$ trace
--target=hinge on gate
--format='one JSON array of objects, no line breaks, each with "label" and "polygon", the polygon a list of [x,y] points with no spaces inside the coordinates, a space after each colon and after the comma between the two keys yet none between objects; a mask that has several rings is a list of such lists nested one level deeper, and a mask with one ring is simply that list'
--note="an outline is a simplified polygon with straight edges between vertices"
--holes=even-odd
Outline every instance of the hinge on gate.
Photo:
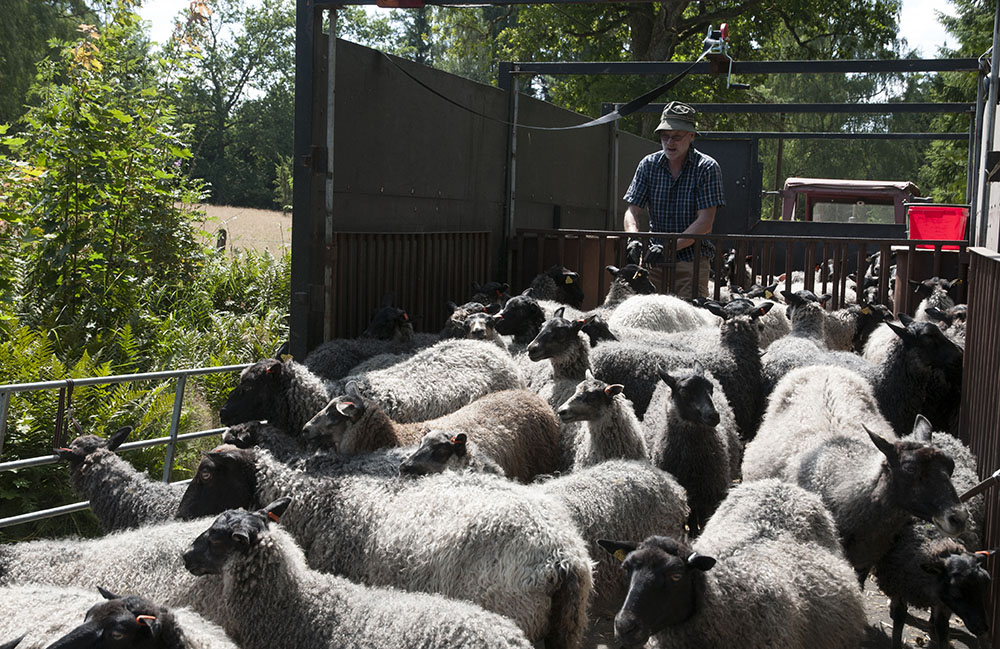
[{"label": "hinge on gate", "polygon": [[300,157],[302,166],[310,168],[313,173],[322,174],[327,173],[327,155],[325,146],[311,145],[309,154]]},{"label": "hinge on gate", "polygon": [[987,180],[989,182],[996,182],[1000,181],[1000,151],[991,151],[987,153],[985,168],[986,168]]}]

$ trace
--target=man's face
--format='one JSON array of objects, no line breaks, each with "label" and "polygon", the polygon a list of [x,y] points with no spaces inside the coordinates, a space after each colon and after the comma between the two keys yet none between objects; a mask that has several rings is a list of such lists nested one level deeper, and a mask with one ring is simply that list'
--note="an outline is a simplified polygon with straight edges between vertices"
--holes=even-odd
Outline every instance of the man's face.
[{"label": "man's face", "polygon": [[686,157],[692,141],[694,137],[694,133],[689,131],[671,130],[667,131],[660,131],[659,135],[664,153],[671,162],[676,162],[681,161]]}]

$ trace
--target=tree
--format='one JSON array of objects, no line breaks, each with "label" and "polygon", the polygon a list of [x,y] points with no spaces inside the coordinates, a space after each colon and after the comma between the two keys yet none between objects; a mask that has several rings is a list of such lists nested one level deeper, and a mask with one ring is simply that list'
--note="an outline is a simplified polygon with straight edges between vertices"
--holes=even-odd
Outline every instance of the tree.
[{"label": "tree", "polygon": [[5,251],[16,255],[25,275],[17,297],[22,324],[56,331],[61,349],[83,351],[86,343],[105,330],[115,330],[134,316],[142,284],[150,279],[163,283],[189,281],[201,260],[189,215],[176,205],[200,198],[199,183],[188,180],[183,168],[190,155],[176,122],[168,88],[176,62],[151,55],[139,19],[126,0],[120,0],[103,10],[104,28],[81,24],[79,40],[62,44],[58,59],[41,63],[38,79],[31,92],[37,103],[23,118],[24,133],[4,140],[13,157],[0,159],[0,183],[7,197],[0,205],[0,214],[18,248]]},{"label": "tree", "polygon": [[24,113],[28,90],[36,72],[36,64],[48,55],[57,53],[58,49],[49,44],[50,39],[66,39],[72,36],[77,25],[82,22],[93,23],[96,19],[83,0],[5,0],[3,4],[3,18],[0,22],[0,87],[4,88],[0,96],[0,123],[13,123]]},{"label": "tree", "polygon": [[[204,179],[210,184],[213,203],[245,203],[244,192],[248,184],[259,188],[264,205],[271,206],[268,189],[278,155],[290,154],[292,110],[285,120],[271,127],[287,144],[284,148],[263,153],[253,141],[239,138],[261,134],[261,130],[240,127],[240,120],[250,112],[256,118],[266,114],[274,115],[275,107],[287,107],[294,81],[294,6],[290,0],[264,0],[258,5],[239,0],[198,0],[178,23],[178,38],[173,41],[171,52],[190,47],[196,54],[195,64],[182,80],[178,101],[181,116],[194,126],[194,158],[190,175]],[[249,170],[242,159],[248,149],[253,151],[250,157],[267,158],[249,165],[257,171]],[[247,101],[257,103],[245,107]]]}]

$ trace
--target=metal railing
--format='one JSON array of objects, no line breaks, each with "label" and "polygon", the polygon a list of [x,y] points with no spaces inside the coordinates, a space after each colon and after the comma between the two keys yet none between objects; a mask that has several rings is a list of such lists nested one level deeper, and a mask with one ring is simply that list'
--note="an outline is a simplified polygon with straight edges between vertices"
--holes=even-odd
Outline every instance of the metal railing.
[{"label": "metal railing", "polygon": [[[780,282],[779,290],[792,288],[792,271],[829,264],[829,272],[818,279],[813,272],[804,273],[805,288],[833,295],[827,307],[835,309],[845,305],[850,273],[863,274],[867,264],[866,258],[876,252],[880,252],[878,302],[889,303],[891,257],[902,255],[903,259],[897,266],[900,284],[940,276],[963,280],[967,277],[969,258],[966,241],[944,241],[843,237],[714,234],[708,235],[684,235],[669,233],[634,233],[588,230],[517,229],[512,278],[514,286],[527,286],[533,277],[554,264],[560,264],[580,273],[586,296],[583,308],[592,308],[603,301],[610,283],[604,271],[606,264],[624,264],[626,240],[639,238],[648,245],[650,239],[660,239],[664,248],[664,281],[660,292],[674,292],[675,278],[672,271],[677,254],[676,245],[679,238],[693,239],[695,274],[701,264],[708,264],[717,278],[723,275],[722,252],[735,249],[735,259],[747,262],[735,264],[732,280],[734,284],[747,288],[758,279],[764,286]],[[909,312],[917,305],[910,290],[896,291],[894,310]],[[711,258],[699,254],[700,248],[710,242],[715,246],[716,254]],[[964,301],[965,281],[959,287],[959,301]],[[720,284],[715,284],[713,297],[719,299]],[[855,290],[858,300],[863,293]]]},{"label": "metal railing", "polygon": [[[187,377],[241,371],[250,365],[243,364],[217,367],[76,379],[70,379],[32,383],[0,385],[0,452],[2,452],[7,430],[7,417],[11,396],[18,393],[33,392],[44,390],[61,390],[61,397],[75,386],[109,385],[150,380],[176,379],[173,406],[168,436],[123,444],[118,450],[129,450],[160,445],[167,445],[162,482],[169,484],[177,443],[217,434],[225,429],[218,428],[183,434],[178,434]],[[0,519],[0,528],[31,522],[84,510],[89,507],[89,500]],[[0,463],[0,472],[54,464],[60,461],[59,456],[53,454]],[[61,407],[56,419],[61,422],[65,414]]]}]

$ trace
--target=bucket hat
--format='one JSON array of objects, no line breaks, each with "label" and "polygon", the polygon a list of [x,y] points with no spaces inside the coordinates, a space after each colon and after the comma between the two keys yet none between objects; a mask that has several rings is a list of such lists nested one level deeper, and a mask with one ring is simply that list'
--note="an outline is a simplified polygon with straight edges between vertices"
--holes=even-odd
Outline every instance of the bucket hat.
[{"label": "bucket hat", "polygon": [[657,134],[661,131],[666,130],[672,130],[696,132],[696,123],[697,111],[689,105],[678,101],[671,101],[663,109],[659,126],[654,130]]}]

